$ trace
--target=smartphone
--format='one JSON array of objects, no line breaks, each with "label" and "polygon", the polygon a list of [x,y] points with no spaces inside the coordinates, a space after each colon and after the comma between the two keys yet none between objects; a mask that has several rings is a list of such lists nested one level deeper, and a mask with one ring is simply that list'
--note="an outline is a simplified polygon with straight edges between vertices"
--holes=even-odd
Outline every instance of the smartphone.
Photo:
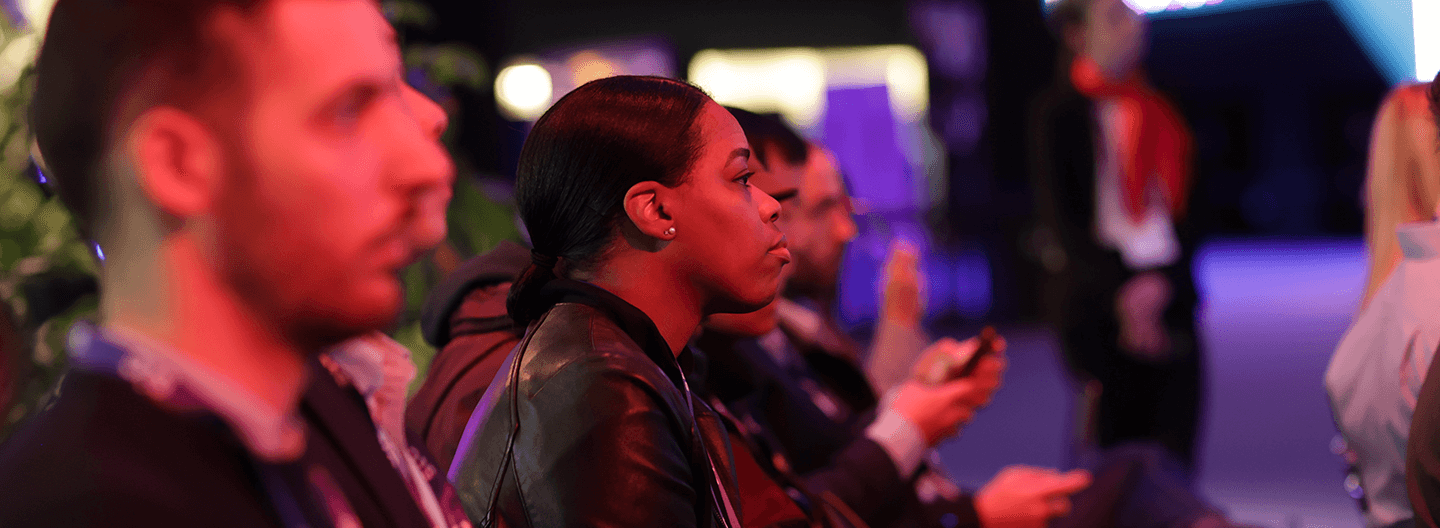
[{"label": "smartphone", "polygon": [[968,376],[972,374],[982,357],[995,353],[999,337],[997,332],[993,326],[985,326],[978,337],[979,342],[976,351],[962,362],[950,354],[934,356],[917,371],[920,375],[921,380],[932,385],[937,385]]},{"label": "smartphone", "polygon": [[980,359],[996,352],[996,343],[998,336],[996,329],[992,326],[987,325],[981,331],[979,335],[979,344],[975,353],[971,355],[960,369],[955,377],[963,377],[971,375],[978,365]]}]

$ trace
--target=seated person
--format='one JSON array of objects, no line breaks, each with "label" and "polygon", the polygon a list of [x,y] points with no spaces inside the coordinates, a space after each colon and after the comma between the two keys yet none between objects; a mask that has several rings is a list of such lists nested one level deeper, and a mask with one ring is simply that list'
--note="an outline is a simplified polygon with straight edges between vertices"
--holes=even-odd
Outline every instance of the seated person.
[{"label": "seated person", "polygon": [[483,526],[495,521],[512,526],[757,526],[820,522],[815,509],[805,510],[781,490],[771,510],[738,498],[764,481],[747,479],[757,462],[743,449],[731,450],[732,430],[704,401],[691,393],[686,370],[693,358],[686,344],[704,317],[714,313],[753,311],[771,302],[778,290],[780,268],[790,260],[782,236],[774,224],[780,206],[768,195],[752,189],[749,146],[734,119],[699,90],[683,82],[653,77],[620,76],[592,81],[565,95],[536,122],[522,150],[516,185],[518,209],[533,242],[530,263],[511,287],[506,312],[527,331],[474,411],[457,448],[450,474],[469,516]]},{"label": "seated person", "polygon": [[[1344,436],[1363,495],[1364,514],[1369,526],[1390,526],[1414,522],[1405,486],[1405,450],[1416,401],[1430,360],[1440,342],[1440,313],[1433,308],[1440,298],[1440,241],[1435,240],[1440,231],[1431,219],[1440,193],[1440,158],[1436,154],[1436,127],[1426,95],[1428,83],[1398,87],[1383,103],[1374,126],[1367,177],[1367,241],[1371,279],[1377,288],[1368,292],[1360,313],[1335,350],[1324,379],[1337,426]],[[1423,213],[1414,210],[1419,203],[1431,204]],[[1428,192],[1428,196],[1409,196],[1418,192]]]},{"label": "seated person", "polygon": [[529,250],[511,241],[503,241],[490,251],[467,260],[430,292],[422,313],[421,326],[424,339],[438,351],[431,361],[426,377],[405,408],[405,427],[418,434],[443,473],[448,471],[464,429],[481,397],[493,380],[506,356],[523,336],[524,328],[514,324],[507,313],[505,303],[513,281],[530,263]]},{"label": "seated person", "polygon": [[67,371],[51,405],[35,414],[0,449],[0,526],[434,526],[383,453],[365,404],[323,371],[315,358],[331,346],[391,325],[404,298],[396,271],[443,240],[453,165],[439,139],[447,121],[443,110],[406,84],[395,36],[376,2],[357,0],[55,2],[36,66],[36,91],[30,109],[39,152],[61,200],[74,213],[80,233],[104,249],[98,324],[72,327]]}]

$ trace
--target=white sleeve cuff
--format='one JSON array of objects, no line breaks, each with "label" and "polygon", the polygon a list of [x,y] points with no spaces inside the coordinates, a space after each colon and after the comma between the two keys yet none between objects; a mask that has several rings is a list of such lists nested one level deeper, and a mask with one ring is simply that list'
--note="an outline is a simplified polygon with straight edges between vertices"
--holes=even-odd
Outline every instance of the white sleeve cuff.
[{"label": "white sleeve cuff", "polygon": [[917,426],[892,409],[886,408],[865,430],[866,437],[879,444],[890,457],[902,476],[907,479],[913,475],[923,460],[928,450],[923,434]]}]

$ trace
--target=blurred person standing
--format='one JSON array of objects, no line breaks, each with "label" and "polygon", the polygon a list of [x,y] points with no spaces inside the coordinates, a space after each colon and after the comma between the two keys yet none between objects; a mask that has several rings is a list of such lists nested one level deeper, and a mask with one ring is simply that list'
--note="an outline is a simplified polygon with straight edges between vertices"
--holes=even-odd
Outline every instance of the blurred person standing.
[{"label": "blurred person standing", "polygon": [[1191,134],[1170,101],[1151,87],[1140,68],[1147,41],[1145,19],[1122,0],[1062,0],[1055,5],[1048,19],[1062,46],[1055,85],[1036,101],[1032,123],[1033,188],[1039,225],[1038,250],[1046,274],[1044,287],[1048,316],[1061,342],[1063,353],[1082,390],[1084,412],[1077,419],[1077,455],[1131,441],[1156,441],[1167,447],[1188,472],[1194,470],[1202,394],[1202,354],[1195,323],[1197,296],[1190,265],[1193,248],[1184,222],[1191,181]]},{"label": "blurred person standing", "polygon": [[[1335,420],[1353,457],[1352,472],[1358,479],[1362,508],[1368,527],[1413,526],[1413,514],[1405,485],[1405,451],[1416,401],[1434,352],[1440,345],[1440,313],[1433,308],[1440,300],[1440,226],[1433,220],[1440,190],[1440,163],[1435,122],[1427,95],[1430,84],[1413,84],[1395,88],[1382,104],[1373,128],[1367,177],[1367,237],[1370,267],[1365,300],[1354,322],[1338,345],[1323,378]],[[1423,213],[1416,209],[1424,204],[1430,208]]]},{"label": "blurred person standing", "polygon": [[1394,269],[1405,257],[1396,230],[1402,224],[1432,220],[1440,194],[1440,153],[1437,149],[1437,128],[1431,112],[1428,96],[1431,83],[1402,85],[1391,91],[1379,109],[1372,129],[1364,192],[1366,219],[1367,264],[1368,268],[1362,307],[1368,305]]},{"label": "blurred person standing", "polygon": [[[1412,343],[1408,347],[1419,345],[1413,341],[1424,339],[1431,343],[1431,348],[1407,352],[1405,358],[1412,363],[1422,361],[1416,352],[1426,352],[1432,355],[1422,377],[1402,371],[1401,397],[1407,399],[1414,395],[1408,438],[1404,443],[1406,489],[1410,507],[1413,511],[1413,526],[1440,527],[1440,360],[1440,354],[1434,354],[1434,344],[1440,340],[1426,336],[1425,332],[1435,329],[1422,327],[1411,337]],[[1402,226],[1399,239],[1406,256],[1380,289],[1366,312],[1379,306],[1388,293],[1411,267],[1432,266],[1436,246],[1436,225],[1429,223]],[[1431,112],[1440,126],[1440,83],[1431,82],[1428,95]],[[1434,310],[1433,306],[1427,306],[1403,315],[1408,319],[1421,318]],[[1410,254],[1428,251],[1426,262],[1411,262]],[[1406,247],[1409,235],[1419,239],[1423,242],[1417,247]],[[1394,430],[1369,432],[1377,437],[1372,442],[1392,434]],[[1417,287],[1433,291],[1434,283],[1423,283]],[[1404,414],[1388,412],[1385,417],[1393,419]],[[1419,384],[1418,395],[1410,389]],[[1357,463],[1366,464],[1362,457]]]},{"label": "blurred person standing", "polygon": [[388,326],[397,314],[403,297],[396,272],[443,239],[453,165],[438,139],[447,121],[441,109],[405,83],[395,36],[376,3],[364,0],[61,0],[55,5],[38,61],[31,121],[60,196],[79,221],[81,232],[102,247],[100,325],[72,333],[71,365],[52,407],[30,418],[0,451],[0,526],[430,526],[378,444],[373,423],[355,392],[342,387],[318,365],[317,355],[338,343]]}]

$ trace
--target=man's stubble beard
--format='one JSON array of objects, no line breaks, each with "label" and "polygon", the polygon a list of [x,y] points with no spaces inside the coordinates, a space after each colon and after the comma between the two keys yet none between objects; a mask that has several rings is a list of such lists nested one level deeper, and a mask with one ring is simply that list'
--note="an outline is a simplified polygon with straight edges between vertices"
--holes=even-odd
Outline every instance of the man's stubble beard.
[{"label": "man's stubble beard", "polygon": [[289,299],[283,289],[287,273],[280,269],[270,269],[266,266],[281,267],[286,263],[274,263],[259,256],[276,253],[264,250],[275,242],[273,234],[286,226],[270,225],[263,196],[257,192],[260,176],[255,164],[244,153],[244,148],[233,135],[222,141],[227,172],[220,197],[229,202],[219,207],[226,212],[217,227],[220,278],[261,325],[276,333],[279,338],[309,356],[315,356],[332,346],[362,333],[369,329],[339,324],[340,317],[314,312],[321,307],[302,299]]}]

